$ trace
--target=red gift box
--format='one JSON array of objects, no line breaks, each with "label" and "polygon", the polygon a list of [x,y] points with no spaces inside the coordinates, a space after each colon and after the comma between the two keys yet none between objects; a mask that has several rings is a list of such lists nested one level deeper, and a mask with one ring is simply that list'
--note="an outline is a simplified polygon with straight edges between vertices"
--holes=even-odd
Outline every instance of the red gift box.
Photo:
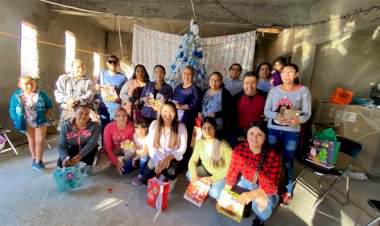
[{"label": "red gift box", "polygon": [[169,182],[164,182],[155,177],[152,178],[148,180],[147,189],[147,203],[154,208],[155,208],[159,211],[164,211],[167,207],[168,198],[169,186]]}]

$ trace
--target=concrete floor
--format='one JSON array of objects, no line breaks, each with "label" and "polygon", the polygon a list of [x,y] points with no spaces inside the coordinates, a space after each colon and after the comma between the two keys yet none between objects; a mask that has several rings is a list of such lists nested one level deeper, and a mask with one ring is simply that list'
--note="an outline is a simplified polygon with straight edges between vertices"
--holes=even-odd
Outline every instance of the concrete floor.
[{"label": "concrete floor", "polygon": [[[156,210],[146,204],[146,186],[135,187],[131,185],[132,178],[138,173],[134,172],[131,176],[119,176],[114,169],[108,169],[101,173],[96,174],[83,180],[83,186],[70,192],[60,193],[57,189],[52,174],[56,167],[55,163],[58,155],[56,149],[46,150],[44,158],[47,170],[43,172],[36,172],[31,169],[31,158],[27,147],[18,147],[20,156],[14,156],[12,152],[0,154],[0,225],[130,225],[179,225],[183,226],[192,225],[251,225],[253,214],[239,224],[222,215],[218,214],[215,209],[215,200],[208,198],[200,209],[184,199],[183,195],[187,185],[184,174],[181,174],[173,193],[169,194],[169,200],[168,209],[159,215],[156,221],[152,223]],[[369,198],[380,199],[379,180],[356,181],[352,179],[351,188],[351,203],[343,207],[328,196],[315,211],[311,207],[315,200],[314,196],[309,193],[301,186],[296,186],[292,204],[288,207],[278,207],[266,225],[364,225],[374,218],[376,214],[365,201]],[[310,185],[315,186],[309,174],[307,177]],[[338,193],[344,188],[344,183],[340,183]],[[51,142],[54,147],[57,140]],[[108,188],[112,188],[112,193],[109,193]]]}]

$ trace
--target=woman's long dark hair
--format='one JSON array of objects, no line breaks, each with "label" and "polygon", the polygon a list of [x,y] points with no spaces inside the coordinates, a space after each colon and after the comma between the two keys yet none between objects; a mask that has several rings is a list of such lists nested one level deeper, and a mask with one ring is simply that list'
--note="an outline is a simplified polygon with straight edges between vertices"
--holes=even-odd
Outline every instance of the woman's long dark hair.
[{"label": "woman's long dark hair", "polygon": [[[223,144],[222,143],[222,139],[219,138],[215,136],[214,142],[212,148],[211,163],[214,168],[220,168],[225,166],[225,160],[221,150]],[[210,123],[214,128],[216,132],[217,124],[214,118],[210,117],[204,117],[201,122],[201,127],[202,129],[205,123]],[[204,139],[203,137],[202,135],[202,139]]]},{"label": "woman's long dark hair", "polygon": [[171,106],[175,111],[175,116],[171,124],[171,133],[168,148],[173,149],[178,149],[179,147],[178,136],[179,138],[178,130],[179,124],[177,111],[176,107],[174,103],[170,101],[167,101],[162,104],[159,116],[158,115],[155,131],[153,143],[153,147],[157,149],[160,147],[160,138],[162,134],[164,127],[164,122],[162,116],[161,118],[161,113],[164,106]]},{"label": "woman's long dark hair", "polygon": [[146,69],[145,66],[144,66],[140,64],[139,64],[135,66],[134,71],[132,75],[131,79],[136,79],[136,71],[138,67],[142,67],[143,68],[145,73],[144,72],[145,77],[144,78],[145,82],[149,81],[149,74],[148,74]]}]

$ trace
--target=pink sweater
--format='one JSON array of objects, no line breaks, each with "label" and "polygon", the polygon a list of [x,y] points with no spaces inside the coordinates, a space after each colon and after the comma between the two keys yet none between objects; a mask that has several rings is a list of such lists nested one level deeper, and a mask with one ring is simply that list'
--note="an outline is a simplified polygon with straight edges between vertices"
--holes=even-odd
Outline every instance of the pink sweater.
[{"label": "pink sweater", "polygon": [[121,142],[128,139],[131,140],[133,139],[134,129],[133,123],[129,121],[128,122],[126,128],[123,130],[119,130],[117,127],[116,121],[113,121],[106,126],[104,130],[103,138],[104,142],[104,148],[112,163],[116,166],[119,162],[114,152],[116,150],[120,149],[120,146]]}]

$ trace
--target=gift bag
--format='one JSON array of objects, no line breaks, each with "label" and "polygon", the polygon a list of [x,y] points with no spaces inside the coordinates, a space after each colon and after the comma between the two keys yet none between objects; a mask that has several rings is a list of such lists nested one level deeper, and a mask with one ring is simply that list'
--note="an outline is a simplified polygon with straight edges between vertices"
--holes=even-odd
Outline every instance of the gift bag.
[{"label": "gift bag", "polygon": [[349,104],[351,101],[354,93],[351,91],[345,90],[339,87],[337,88],[336,88],[330,100],[331,103],[338,104]]},{"label": "gift bag", "polygon": [[184,198],[194,204],[199,207],[201,207],[202,203],[203,203],[207,196],[211,186],[210,185],[205,183],[200,179],[193,182],[192,182],[188,185],[185,195],[184,193]]},{"label": "gift bag", "polygon": [[340,146],[340,142],[337,142],[334,130],[332,128],[328,128],[320,133],[314,133],[311,139],[311,145],[306,157],[306,160],[318,165],[324,168],[329,169],[334,168],[339,151]]},{"label": "gift bag", "polygon": [[216,208],[218,212],[238,222],[240,222],[244,211],[245,205],[239,203],[238,200],[240,196],[240,195],[234,192],[229,190],[223,189],[220,197],[216,205]]},{"label": "gift bag", "polygon": [[64,192],[68,190],[71,190],[80,186],[81,186],[82,182],[82,175],[80,169],[79,164],[76,165],[72,167],[65,167],[56,169],[53,174],[57,187],[60,192]]},{"label": "gift bag", "polygon": [[156,177],[154,177],[148,180],[147,189],[147,203],[154,208],[156,208],[159,212],[164,211],[167,207],[168,198],[169,186],[169,182],[165,182],[161,181]]}]

